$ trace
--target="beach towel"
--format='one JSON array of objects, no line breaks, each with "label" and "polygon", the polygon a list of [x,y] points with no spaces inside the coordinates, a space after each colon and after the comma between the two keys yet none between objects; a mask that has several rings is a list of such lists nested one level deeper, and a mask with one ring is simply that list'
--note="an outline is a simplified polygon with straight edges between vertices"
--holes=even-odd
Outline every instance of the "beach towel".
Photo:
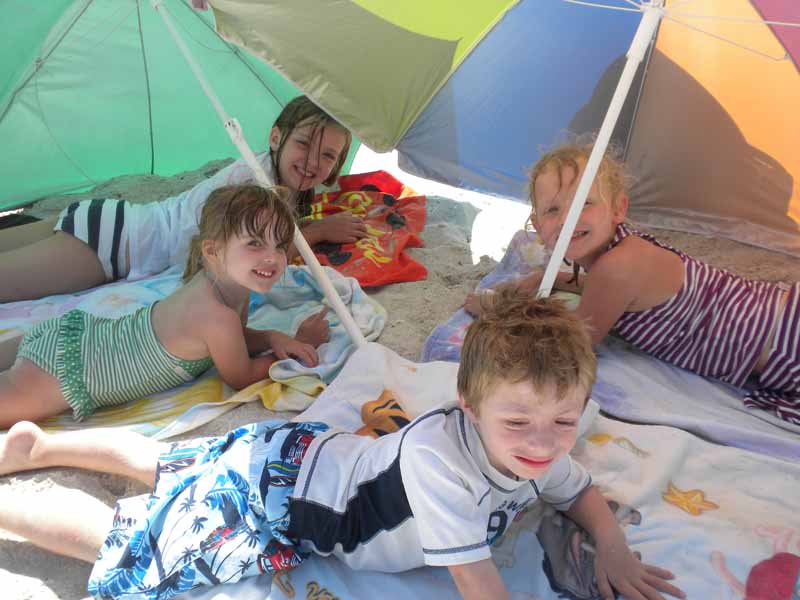
[{"label": "beach towel", "polygon": [[[715,445],[677,428],[619,422],[597,414],[597,406],[591,401],[580,425],[582,435],[571,455],[588,469],[619,521],[633,550],[641,554],[642,560],[671,570],[688,598],[741,599],[745,587],[753,592],[749,597],[792,599],[791,593],[762,596],[754,593],[774,585],[776,590],[791,590],[800,574],[800,527],[796,515],[796,491],[800,481],[800,464],[735,448]],[[355,352],[336,379],[298,419],[319,420],[368,435],[380,435],[381,430],[395,430],[421,411],[455,399],[457,364],[445,362],[414,363],[379,345],[371,343]],[[593,582],[593,547],[590,537],[567,518],[538,502],[524,512],[491,551],[512,598],[531,600],[583,599],[600,598]],[[460,597],[446,568],[421,568],[407,573],[389,574],[351,570],[336,559],[313,556],[296,569],[272,577],[263,576],[182,596],[194,600],[284,600],[290,598],[441,598],[454,600]]]},{"label": "beach towel", "polygon": [[[598,376],[592,395],[606,414],[632,422],[676,426],[712,441],[787,459],[800,459],[800,426],[790,424],[765,411],[745,407],[742,401],[743,391],[724,383],[705,378],[661,361],[640,351],[612,336],[608,336],[598,347]],[[514,235],[501,262],[480,281],[478,289],[486,289],[525,275],[533,269],[546,266],[548,254],[534,231],[519,231]],[[424,343],[421,355],[422,362],[439,360],[458,361],[465,333],[473,318],[460,308],[444,323],[438,325]],[[553,295],[561,298],[574,308],[580,299],[577,295],[557,292]]]},{"label": "beach towel", "polygon": [[[180,387],[120,406],[99,410],[80,424],[73,421],[68,413],[43,421],[42,426],[49,431],[63,431],[86,427],[125,427],[146,435],[161,439],[194,429],[244,402],[260,401],[266,408],[277,411],[305,409],[337,373],[355,347],[334,312],[329,310],[330,340],[319,348],[320,365],[310,368],[293,359],[278,361],[271,367],[270,378],[237,392],[224,384],[213,368],[196,380]],[[40,300],[0,304],[0,329],[5,330],[4,336],[19,335],[38,322],[76,308],[101,316],[118,317],[166,297],[180,285],[181,268],[175,267],[154,277],[134,282],[121,281],[78,294],[53,296]],[[306,267],[290,266],[267,296],[251,295],[249,326],[256,329],[273,329],[293,333],[303,319],[323,309],[323,294]],[[354,279],[326,269],[333,285],[368,340],[376,339],[386,323],[386,311],[365,293]]]},{"label": "beach towel", "polygon": [[332,267],[344,275],[357,279],[362,287],[368,288],[392,283],[424,280],[428,273],[424,266],[410,257],[404,249],[421,246],[422,242],[419,236],[425,225],[426,215],[426,197],[417,194],[385,171],[376,171],[369,173],[339,177],[337,191],[318,194],[312,204],[309,219],[314,220],[346,211],[363,219],[368,233],[366,237],[354,243],[321,243],[314,246],[315,253],[321,264]]}]

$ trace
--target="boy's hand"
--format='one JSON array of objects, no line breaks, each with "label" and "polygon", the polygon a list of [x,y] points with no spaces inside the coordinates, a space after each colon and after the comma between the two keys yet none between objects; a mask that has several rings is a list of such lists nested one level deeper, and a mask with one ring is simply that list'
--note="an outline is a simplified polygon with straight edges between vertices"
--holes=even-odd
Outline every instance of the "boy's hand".
[{"label": "boy's hand", "polygon": [[301,342],[281,332],[271,331],[268,334],[271,348],[276,356],[279,360],[287,359],[291,356],[297,359],[307,366],[314,367],[318,365],[318,355],[314,347],[309,344]]},{"label": "boy's hand", "polygon": [[598,543],[595,559],[595,575],[599,592],[605,600],[614,600],[614,589],[625,598],[631,600],[664,600],[662,592],[678,598],[685,598],[683,591],[668,582],[675,576],[665,569],[643,563],[632,554],[623,536],[621,535],[616,539]]},{"label": "boy's hand", "polygon": [[596,551],[594,566],[598,591],[604,599],[613,600],[615,590],[629,600],[664,600],[663,592],[678,598],[685,598],[685,594],[678,588],[666,582],[674,577],[669,571],[653,566],[644,564],[631,553],[622,530],[606,501],[595,486],[589,486],[578,497],[566,513],[574,521],[588,531],[595,541]]},{"label": "boy's hand", "polygon": [[310,345],[316,348],[330,339],[330,327],[329,323],[325,318],[329,308],[325,307],[322,310],[306,318],[299,326],[294,339],[299,342]]}]

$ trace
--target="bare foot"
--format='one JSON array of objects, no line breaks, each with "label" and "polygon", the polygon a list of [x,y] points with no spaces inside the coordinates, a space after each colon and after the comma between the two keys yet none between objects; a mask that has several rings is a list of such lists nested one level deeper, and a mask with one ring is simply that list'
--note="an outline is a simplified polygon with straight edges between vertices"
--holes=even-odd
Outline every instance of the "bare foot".
[{"label": "bare foot", "polygon": [[15,424],[9,431],[3,440],[0,440],[0,476],[7,475],[13,473],[37,468],[33,455],[36,444],[47,435],[36,424],[26,421],[22,421]]}]

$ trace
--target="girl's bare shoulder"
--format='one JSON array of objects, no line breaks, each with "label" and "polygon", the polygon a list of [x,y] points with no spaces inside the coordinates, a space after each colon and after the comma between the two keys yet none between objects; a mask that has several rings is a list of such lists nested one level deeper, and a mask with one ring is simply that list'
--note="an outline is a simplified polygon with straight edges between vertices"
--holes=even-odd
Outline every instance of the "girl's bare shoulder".
[{"label": "girl's bare shoulder", "polygon": [[643,245],[650,245],[636,236],[627,236],[612,248],[600,255],[592,266],[592,275],[600,275],[604,278],[623,278],[635,273],[643,262],[641,257],[643,252],[648,251]]},{"label": "girl's bare shoulder", "polygon": [[602,289],[613,289],[626,294],[629,300],[626,310],[644,310],[661,303],[673,296],[679,290],[684,278],[684,268],[680,255],[635,236],[629,236],[598,259],[594,265],[592,275]]},{"label": "girl's bare shoulder", "polygon": [[223,321],[235,312],[219,300],[210,282],[202,277],[195,277],[173,293],[167,300],[172,304],[176,317],[190,324],[194,327],[203,328],[208,324],[219,320]]},{"label": "girl's bare shoulder", "polygon": [[680,259],[675,253],[665,249],[635,235],[630,235],[625,238],[614,247],[598,259],[599,264],[603,258],[607,267],[613,265],[613,270],[621,270],[628,274],[642,274],[656,270],[662,265],[668,264]]}]

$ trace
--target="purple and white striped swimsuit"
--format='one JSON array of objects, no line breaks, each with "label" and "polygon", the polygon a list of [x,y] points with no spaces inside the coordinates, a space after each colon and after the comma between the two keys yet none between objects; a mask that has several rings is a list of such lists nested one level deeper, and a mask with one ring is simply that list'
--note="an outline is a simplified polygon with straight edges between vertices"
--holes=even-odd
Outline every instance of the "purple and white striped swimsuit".
[{"label": "purple and white striped swimsuit", "polygon": [[[634,235],[678,255],[684,264],[685,272],[684,282],[677,294],[662,304],[643,311],[622,313],[613,330],[624,339],[641,350],[662,360],[697,373],[742,387],[753,370],[772,330],[776,329],[772,350],[758,381],[758,389],[747,394],[744,404],[769,410],[786,420],[800,425],[800,283],[790,287],[784,284],[746,279],[697,260],[674,248],[660,242],[653,237],[620,224],[608,249],[614,247],[629,235]],[[776,327],[783,291],[789,289],[789,295]]]}]

